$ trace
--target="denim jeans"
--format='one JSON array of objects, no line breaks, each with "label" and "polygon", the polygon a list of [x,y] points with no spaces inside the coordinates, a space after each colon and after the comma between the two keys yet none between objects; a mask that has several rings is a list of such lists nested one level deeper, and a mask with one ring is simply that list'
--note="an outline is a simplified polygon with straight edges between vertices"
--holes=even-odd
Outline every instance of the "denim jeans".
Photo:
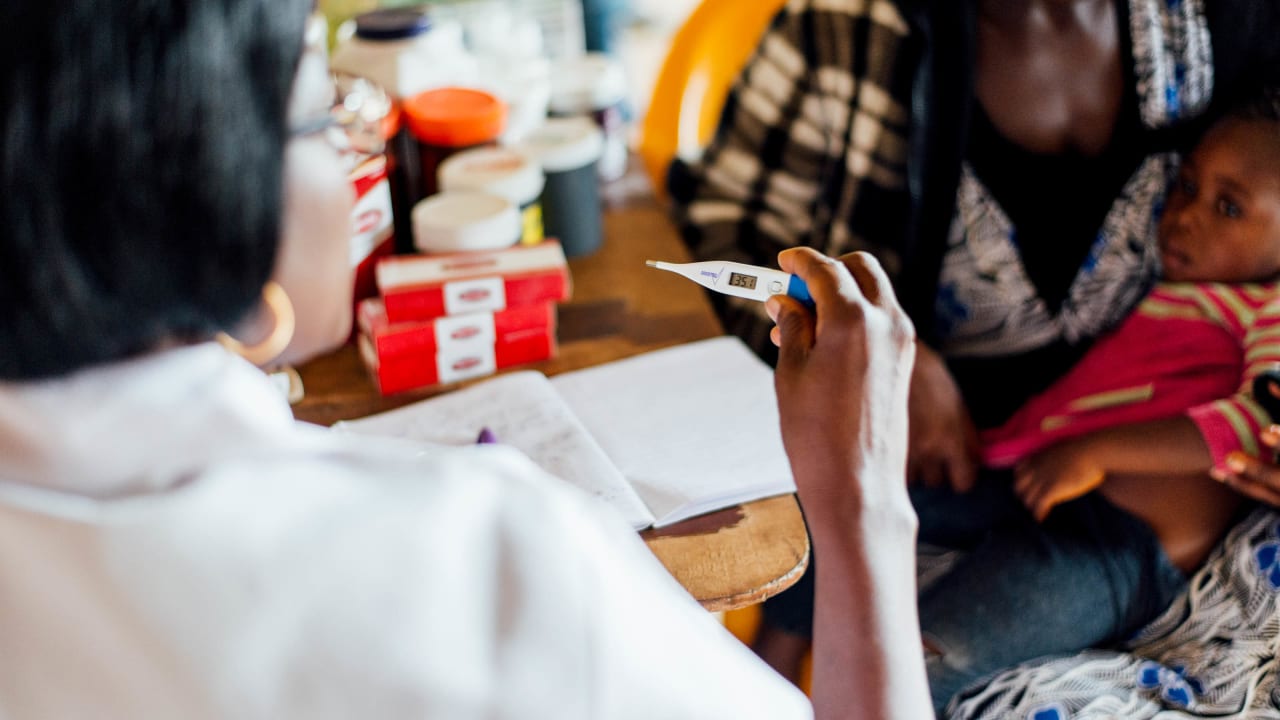
[{"label": "denim jeans", "polygon": [[[972,493],[956,494],[946,489],[912,488],[911,497],[920,519],[919,542],[967,551],[960,560],[919,595],[920,621],[926,644],[939,652],[926,655],[932,701],[939,714],[956,691],[1008,666],[1044,655],[1074,651],[1122,642],[1163,611],[1186,585],[1186,576],[1169,562],[1150,527],[1094,493],[1057,507],[1044,523],[1037,523],[1016,497],[1007,473],[984,478]],[[793,588],[764,603],[765,623],[779,629],[807,635],[812,629],[812,568]]]}]

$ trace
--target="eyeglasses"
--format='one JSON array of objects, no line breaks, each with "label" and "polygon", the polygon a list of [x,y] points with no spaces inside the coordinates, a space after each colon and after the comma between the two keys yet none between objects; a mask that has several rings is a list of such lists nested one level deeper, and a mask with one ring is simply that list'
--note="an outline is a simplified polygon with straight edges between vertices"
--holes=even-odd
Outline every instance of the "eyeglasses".
[{"label": "eyeglasses", "polygon": [[367,79],[353,75],[335,72],[331,74],[334,91],[334,100],[329,111],[326,115],[302,122],[291,129],[290,136],[296,138],[323,133],[325,138],[341,153],[365,156],[380,153],[385,149],[384,123],[391,109],[391,99],[379,85]]}]

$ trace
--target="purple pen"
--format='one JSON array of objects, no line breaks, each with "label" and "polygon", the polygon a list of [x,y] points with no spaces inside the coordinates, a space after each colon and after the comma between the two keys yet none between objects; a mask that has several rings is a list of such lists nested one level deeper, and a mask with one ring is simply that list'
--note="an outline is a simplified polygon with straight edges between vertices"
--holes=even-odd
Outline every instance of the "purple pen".
[{"label": "purple pen", "polygon": [[476,444],[497,444],[497,438],[491,429],[487,427],[483,427],[480,432],[476,440]]}]

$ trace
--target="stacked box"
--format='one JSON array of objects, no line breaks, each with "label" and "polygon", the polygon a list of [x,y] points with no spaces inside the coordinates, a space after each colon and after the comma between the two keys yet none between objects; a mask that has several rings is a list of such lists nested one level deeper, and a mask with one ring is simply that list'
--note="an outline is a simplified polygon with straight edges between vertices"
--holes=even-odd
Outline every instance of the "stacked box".
[{"label": "stacked box", "polygon": [[429,386],[485,376],[505,368],[554,357],[556,350],[556,303],[569,299],[571,286],[567,263],[558,242],[548,240],[536,246],[518,246],[501,250],[433,255],[396,255],[380,259],[375,270],[380,297],[363,300],[356,313],[361,357],[383,395]]},{"label": "stacked box", "polygon": [[571,288],[567,262],[558,241],[548,240],[533,246],[517,246],[498,250],[425,255],[402,255],[381,259],[376,268],[377,285],[383,297],[389,321],[397,323],[474,312],[488,312],[543,302],[560,302],[569,299]]},{"label": "stacked box", "polygon": [[354,299],[357,303],[377,294],[375,275],[377,261],[393,253],[395,243],[391,199],[385,156],[379,155],[370,158],[351,171],[349,178],[357,198],[352,213],[352,236],[350,242],[350,259],[355,275]]},{"label": "stacked box", "polygon": [[359,314],[360,346],[362,357],[381,392],[387,394],[436,384],[453,382],[493,374],[497,370],[552,357],[555,352],[555,304],[545,302],[498,311],[439,317],[433,320],[389,323],[381,299],[368,299],[361,303]]}]

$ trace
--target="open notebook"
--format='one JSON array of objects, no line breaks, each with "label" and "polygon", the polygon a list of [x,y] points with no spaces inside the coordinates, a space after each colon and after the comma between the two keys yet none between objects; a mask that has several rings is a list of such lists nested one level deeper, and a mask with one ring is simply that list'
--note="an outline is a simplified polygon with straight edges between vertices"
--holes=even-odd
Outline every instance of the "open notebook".
[{"label": "open notebook", "polygon": [[637,528],[662,527],[699,514],[760,498],[795,491],[782,445],[771,370],[735,337],[721,337],[666,349],[550,378],[536,371],[514,372],[382,414],[336,424],[339,431],[396,436],[448,445],[472,444],[483,426],[491,429],[500,442],[518,448],[547,471],[576,485],[618,511]]}]

